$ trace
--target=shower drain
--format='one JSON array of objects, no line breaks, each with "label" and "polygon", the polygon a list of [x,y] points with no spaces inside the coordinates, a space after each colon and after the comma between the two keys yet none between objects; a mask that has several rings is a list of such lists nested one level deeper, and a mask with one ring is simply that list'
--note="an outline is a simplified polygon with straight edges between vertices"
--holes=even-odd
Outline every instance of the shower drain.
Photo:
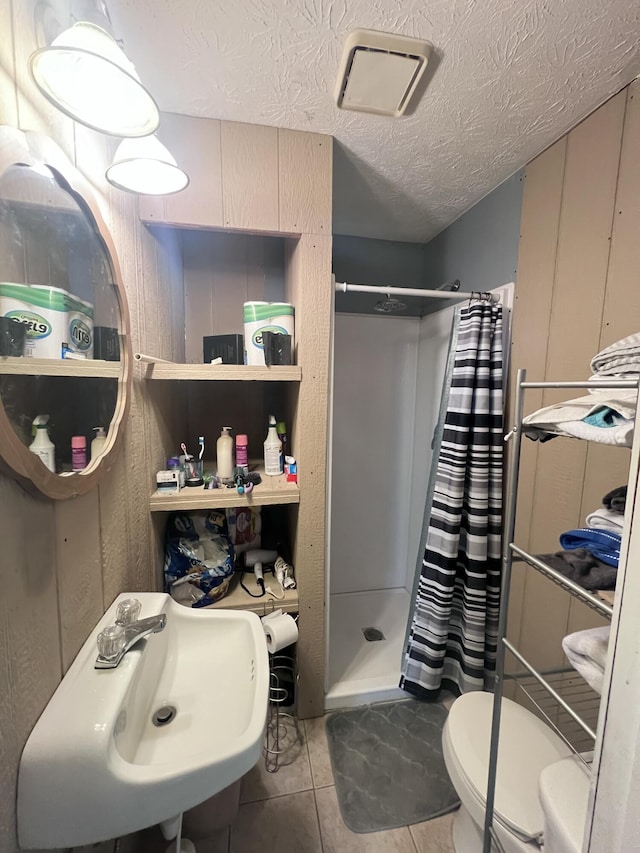
[{"label": "shower drain", "polygon": [[368,642],[381,641],[386,639],[383,633],[379,628],[373,627],[367,627],[362,629],[363,634],[365,638]]},{"label": "shower drain", "polygon": [[160,727],[167,725],[172,722],[178,712],[175,707],[171,705],[165,705],[157,709],[152,716],[152,721],[155,726]]}]

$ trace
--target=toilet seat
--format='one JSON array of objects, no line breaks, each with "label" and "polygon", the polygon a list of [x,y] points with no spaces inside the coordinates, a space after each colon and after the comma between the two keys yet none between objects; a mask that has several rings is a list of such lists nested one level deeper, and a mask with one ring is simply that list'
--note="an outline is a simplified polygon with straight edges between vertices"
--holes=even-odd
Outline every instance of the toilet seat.
[{"label": "toilet seat", "polygon": [[[508,831],[525,842],[538,841],[542,836],[544,820],[538,797],[538,785],[540,774],[545,767],[571,754],[569,749],[553,730],[524,708],[508,699],[502,699],[502,705],[494,815],[496,820]],[[484,825],[493,697],[492,693],[472,692],[459,697],[452,706],[443,732],[443,747],[445,762],[453,784],[463,804],[480,827]]]}]

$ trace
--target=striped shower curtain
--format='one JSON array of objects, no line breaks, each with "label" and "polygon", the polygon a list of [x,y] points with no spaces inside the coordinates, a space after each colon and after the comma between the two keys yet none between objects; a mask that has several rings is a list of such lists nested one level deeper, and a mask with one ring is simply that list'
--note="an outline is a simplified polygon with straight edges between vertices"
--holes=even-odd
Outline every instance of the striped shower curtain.
[{"label": "striped shower curtain", "polygon": [[426,541],[400,684],[403,689],[419,697],[434,698],[442,686],[457,693],[486,687],[495,668],[501,572],[502,474],[503,438],[502,349],[502,307],[488,302],[474,302],[457,309],[434,448],[425,515]]}]

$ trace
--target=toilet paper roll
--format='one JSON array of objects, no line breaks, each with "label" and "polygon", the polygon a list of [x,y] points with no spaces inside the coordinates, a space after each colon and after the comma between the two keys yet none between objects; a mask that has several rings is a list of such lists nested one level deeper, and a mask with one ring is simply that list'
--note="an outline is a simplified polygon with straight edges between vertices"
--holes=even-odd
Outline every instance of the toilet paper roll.
[{"label": "toilet paper roll", "polygon": [[294,619],[288,614],[282,613],[277,616],[271,616],[270,618],[263,620],[263,628],[266,636],[268,652],[272,654],[296,642],[298,637],[298,629]]}]

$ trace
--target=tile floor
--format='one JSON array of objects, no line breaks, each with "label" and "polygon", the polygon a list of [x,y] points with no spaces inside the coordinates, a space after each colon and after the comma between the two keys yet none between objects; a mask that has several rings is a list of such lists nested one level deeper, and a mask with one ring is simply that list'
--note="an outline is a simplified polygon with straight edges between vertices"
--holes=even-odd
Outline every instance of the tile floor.
[{"label": "tile floor", "polygon": [[[198,853],[454,853],[451,838],[452,814],[423,823],[377,833],[359,834],[351,832],[342,821],[335,790],[325,731],[325,718],[316,718],[300,724],[303,742],[294,759],[274,774],[267,773],[262,760],[243,780],[239,813],[231,827],[195,845]],[[164,853],[166,845],[158,834],[146,840],[145,853]]]}]

